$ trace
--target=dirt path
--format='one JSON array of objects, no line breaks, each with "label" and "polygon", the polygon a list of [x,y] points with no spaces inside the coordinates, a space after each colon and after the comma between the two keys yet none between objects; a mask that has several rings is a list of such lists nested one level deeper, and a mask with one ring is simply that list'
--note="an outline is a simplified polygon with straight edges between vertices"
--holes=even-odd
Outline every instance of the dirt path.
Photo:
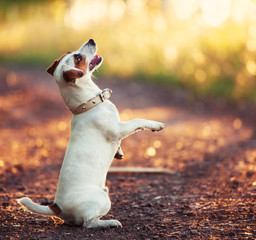
[{"label": "dirt path", "polygon": [[124,140],[122,145],[125,156],[124,160],[112,162],[114,167],[146,167],[165,168],[171,170],[172,174],[150,173],[110,173],[107,180],[112,202],[112,209],[105,219],[116,218],[122,222],[123,229],[91,230],[63,225],[59,219],[43,217],[23,211],[14,200],[25,195],[39,202],[49,202],[54,199],[61,164],[69,136],[71,114],[65,108],[60,97],[55,83],[43,70],[1,68],[0,73],[0,215],[0,239],[256,239],[256,158],[255,107],[246,104],[232,105],[222,100],[215,102],[209,100],[195,101],[187,94],[181,91],[169,91],[163,88],[123,81],[97,80],[101,88],[110,87],[113,91],[112,100],[119,109],[122,120],[128,120],[136,117],[159,120],[168,124],[162,132],[157,133],[145,132],[136,134]]}]

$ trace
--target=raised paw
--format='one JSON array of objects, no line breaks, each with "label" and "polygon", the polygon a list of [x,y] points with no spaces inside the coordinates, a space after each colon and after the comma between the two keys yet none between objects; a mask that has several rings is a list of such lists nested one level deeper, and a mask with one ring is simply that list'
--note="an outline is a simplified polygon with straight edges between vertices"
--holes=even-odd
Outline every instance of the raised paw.
[{"label": "raised paw", "polygon": [[151,128],[152,132],[159,131],[163,129],[166,125],[163,123],[159,122],[155,122],[155,124],[153,125],[156,125]]}]

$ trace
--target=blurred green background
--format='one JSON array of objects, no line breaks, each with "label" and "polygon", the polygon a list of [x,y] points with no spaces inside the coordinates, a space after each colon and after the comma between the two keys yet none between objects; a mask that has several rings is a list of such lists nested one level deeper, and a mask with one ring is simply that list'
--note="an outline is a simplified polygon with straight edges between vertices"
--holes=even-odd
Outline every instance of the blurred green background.
[{"label": "blurred green background", "polygon": [[90,38],[94,38],[98,45],[98,53],[104,57],[104,63],[98,74],[108,77],[130,78],[163,85],[171,88],[176,87],[186,88],[198,96],[207,96],[222,97],[237,101],[256,101],[255,89],[256,61],[255,57],[256,47],[256,0],[250,0],[10,0],[0,0],[0,64],[6,64],[29,65],[33,66],[38,65],[48,66],[63,53],[77,49]]}]

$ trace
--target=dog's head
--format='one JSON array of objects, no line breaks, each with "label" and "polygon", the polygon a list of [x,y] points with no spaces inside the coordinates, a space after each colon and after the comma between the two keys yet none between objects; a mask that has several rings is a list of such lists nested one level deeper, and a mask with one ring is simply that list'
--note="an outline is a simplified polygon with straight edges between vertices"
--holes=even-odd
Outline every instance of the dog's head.
[{"label": "dog's head", "polygon": [[83,45],[79,50],[73,52],[69,52],[53,62],[53,64],[47,68],[47,72],[54,77],[58,84],[65,83],[72,85],[76,85],[76,79],[80,78],[86,80],[88,76],[90,78],[93,71],[100,66],[103,60],[101,56],[96,54],[97,48],[96,44],[93,39],[91,39]]}]

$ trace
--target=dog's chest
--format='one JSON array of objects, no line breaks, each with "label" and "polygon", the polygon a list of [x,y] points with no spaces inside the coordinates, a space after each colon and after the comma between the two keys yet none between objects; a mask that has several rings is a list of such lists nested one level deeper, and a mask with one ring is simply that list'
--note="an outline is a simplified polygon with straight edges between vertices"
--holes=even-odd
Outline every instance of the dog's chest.
[{"label": "dog's chest", "polygon": [[119,122],[120,121],[118,111],[115,106],[114,104],[109,101],[107,101],[100,104],[86,112],[81,114],[75,115],[73,115],[73,117],[71,121],[71,136],[74,135],[78,135],[83,136],[84,134],[88,135],[90,133],[91,137],[98,134],[105,135],[109,136],[115,134],[116,129]]}]

